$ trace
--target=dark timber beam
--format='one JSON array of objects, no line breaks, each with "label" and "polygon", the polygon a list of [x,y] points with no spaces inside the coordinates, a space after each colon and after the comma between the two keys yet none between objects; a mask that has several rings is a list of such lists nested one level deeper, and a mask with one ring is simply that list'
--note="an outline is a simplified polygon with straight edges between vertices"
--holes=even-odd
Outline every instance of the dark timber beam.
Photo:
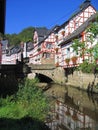
[{"label": "dark timber beam", "polygon": [[0,0],[0,32],[4,34],[5,32],[5,20],[6,6],[6,0]]}]

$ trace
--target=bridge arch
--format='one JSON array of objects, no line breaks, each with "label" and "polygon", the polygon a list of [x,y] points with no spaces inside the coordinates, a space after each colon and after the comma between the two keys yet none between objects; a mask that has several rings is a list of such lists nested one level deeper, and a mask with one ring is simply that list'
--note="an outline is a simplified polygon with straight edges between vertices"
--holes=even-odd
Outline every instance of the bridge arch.
[{"label": "bridge arch", "polygon": [[56,83],[65,83],[66,81],[65,72],[63,68],[61,67],[56,67],[53,65],[51,65],[49,64],[50,65],[44,64],[45,65],[41,64],[37,65],[39,64],[36,65],[34,64],[30,64],[29,66],[31,69],[31,78],[35,77],[33,75],[37,74],[37,75],[41,76],[46,77],[52,81]]},{"label": "bridge arch", "polygon": [[53,78],[52,80],[49,76],[44,75],[46,74],[36,73],[36,76],[34,76],[38,78],[40,82],[44,82],[48,83],[53,82]]}]

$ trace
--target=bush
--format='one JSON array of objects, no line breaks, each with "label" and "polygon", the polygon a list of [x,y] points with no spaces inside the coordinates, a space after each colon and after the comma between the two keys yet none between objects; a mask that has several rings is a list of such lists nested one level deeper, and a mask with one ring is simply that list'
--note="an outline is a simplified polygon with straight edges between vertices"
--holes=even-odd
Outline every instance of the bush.
[{"label": "bush", "polygon": [[[6,123],[7,118],[8,119],[10,120],[11,119],[12,121],[16,120],[16,124],[14,125],[17,125],[17,120],[20,120],[24,118],[31,118],[34,122],[35,120],[35,124],[33,124],[34,130],[38,130],[36,129],[40,126],[37,126],[36,121],[43,122],[46,117],[47,113],[49,109],[48,102],[47,98],[45,97],[43,93],[36,85],[37,82],[38,84],[38,80],[37,79],[33,80],[26,79],[24,82],[19,85],[19,90],[16,95],[10,96],[11,97],[7,96],[5,99],[1,98],[0,101],[0,120],[3,119],[4,119]],[[27,124],[25,127],[26,127],[29,125]],[[23,127],[24,129],[24,125],[25,125],[24,123]],[[2,129],[1,125],[0,128],[1,129]],[[1,122],[0,124],[2,125]],[[9,123],[8,126],[10,125]],[[16,129],[18,130],[17,127]]]},{"label": "bush", "polygon": [[81,65],[80,63],[79,69],[84,73],[94,73],[95,65],[94,63],[89,63],[86,61],[84,61]]}]

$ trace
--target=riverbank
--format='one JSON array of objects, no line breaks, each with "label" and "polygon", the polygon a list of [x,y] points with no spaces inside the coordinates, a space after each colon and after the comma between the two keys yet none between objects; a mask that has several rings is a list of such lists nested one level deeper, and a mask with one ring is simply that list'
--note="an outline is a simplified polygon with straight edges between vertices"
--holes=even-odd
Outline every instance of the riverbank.
[{"label": "riverbank", "polygon": [[[50,88],[49,89],[45,91],[46,96],[48,96],[51,102],[51,108],[49,113],[49,117],[51,123],[48,123],[48,127],[49,126],[52,128],[54,128],[56,123],[60,124],[58,129],[63,130],[62,126],[62,122],[65,127],[63,128],[66,130],[67,130],[66,127],[67,125],[69,129],[70,129],[68,124],[75,124],[77,120],[74,120],[73,116],[72,116],[75,111],[77,113],[77,117],[78,121],[77,122],[80,122],[81,124],[85,122],[86,123],[84,124],[89,123],[88,120],[89,118],[90,122],[93,118],[93,122],[97,120],[98,120],[97,116],[98,114],[98,96],[97,94],[89,95],[86,91],[82,91],[79,89],[75,87],[63,85],[57,84],[50,84]],[[66,111],[68,108],[70,112],[70,121],[69,123],[68,122],[69,116]],[[83,126],[81,129],[85,129]],[[85,114],[85,119],[84,117]],[[85,127],[87,127],[86,125]],[[90,123],[91,125],[91,122]],[[93,125],[94,127],[94,124]]]},{"label": "riverbank", "polygon": [[65,85],[74,87],[84,91],[86,91],[94,93],[98,93],[98,76],[93,74],[89,74],[83,73],[80,71],[74,71],[73,74],[69,74],[67,78],[67,80],[65,84]]}]

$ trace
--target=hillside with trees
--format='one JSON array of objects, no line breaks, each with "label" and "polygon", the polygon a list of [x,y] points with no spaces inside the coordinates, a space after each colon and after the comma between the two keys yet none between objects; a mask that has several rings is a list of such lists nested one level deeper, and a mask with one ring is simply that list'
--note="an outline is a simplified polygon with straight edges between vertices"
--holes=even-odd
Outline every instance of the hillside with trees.
[{"label": "hillside with trees", "polygon": [[6,34],[4,35],[0,33],[0,38],[3,39],[8,39],[10,45],[18,45],[21,41],[26,42],[24,41],[34,40],[32,39],[33,37],[34,27],[28,27],[24,29],[19,33],[17,35],[16,33],[12,34]]}]

